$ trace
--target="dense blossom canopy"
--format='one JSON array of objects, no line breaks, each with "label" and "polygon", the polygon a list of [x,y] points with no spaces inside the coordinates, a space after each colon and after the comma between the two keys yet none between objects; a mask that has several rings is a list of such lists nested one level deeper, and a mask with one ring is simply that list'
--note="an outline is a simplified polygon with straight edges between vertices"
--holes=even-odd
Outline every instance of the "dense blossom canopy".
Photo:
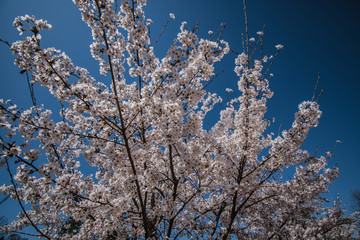
[{"label": "dense blossom canopy", "polygon": [[[58,117],[53,115],[52,111],[36,104],[33,97],[33,107],[24,111],[9,101],[0,101],[0,124],[3,130],[1,140],[1,165],[8,170],[11,184],[0,188],[1,192],[18,201],[22,209],[16,220],[1,230],[8,232],[21,232],[28,226],[33,227],[39,236],[48,239],[191,239],[346,239],[352,236],[352,218],[344,218],[338,202],[332,207],[325,207],[323,195],[338,174],[338,169],[326,167],[331,153],[324,156],[312,155],[301,147],[310,129],[316,127],[321,114],[317,101],[313,99],[300,104],[291,128],[276,135],[266,130],[271,122],[265,118],[267,100],[274,94],[269,88],[269,68],[283,45],[276,45],[276,55],[262,55],[262,31],[254,38],[245,37],[244,52],[238,55],[235,61],[235,71],[238,77],[238,89],[225,89],[235,97],[228,101],[217,122],[208,130],[202,125],[208,113],[221,99],[217,94],[206,91],[206,86],[214,78],[214,63],[219,62],[230,50],[228,43],[222,40],[214,32],[209,32],[209,39],[200,38],[195,31],[188,30],[184,21],[173,44],[162,59],[156,58],[149,34],[150,19],[145,18],[143,9],[147,0],[123,0],[119,6],[112,0],[73,0],[92,32],[93,42],[90,47],[92,56],[99,62],[99,69],[105,80],[97,82],[86,69],[74,65],[68,55],[54,48],[43,48],[40,43],[42,30],[53,28],[47,22],[28,15],[14,19],[14,25],[25,37],[10,46],[16,56],[15,65],[32,77],[29,85],[38,84],[46,88],[63,105]],[[84,165],[94,168],[94,175],[84,175],[81,170]],[[291,166],[294,170],[292,177],[283,177],[282,172]],[[16,166],[16,173],[12,173],[11,166]],[[170,20],[175,19],[174,14],[170,14]],[[25,207],[26,202],[32,209]]]}]

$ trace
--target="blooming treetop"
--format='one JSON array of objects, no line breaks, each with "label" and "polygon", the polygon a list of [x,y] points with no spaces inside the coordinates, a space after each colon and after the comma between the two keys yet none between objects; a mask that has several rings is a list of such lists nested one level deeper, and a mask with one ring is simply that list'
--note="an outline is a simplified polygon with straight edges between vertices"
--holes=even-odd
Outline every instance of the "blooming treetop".
[{"label": "blooming treetop", "polygon": [[[327,209],[322,195],[338,175],[338,168],[326,168],[328,158],[312,155],[301,147],[310,129],[317,126],[321,113],[317,102],[313,100],[301,103],[291,128],[276,136],[265,131],[270,123],[265,117],[267,100],[274,94],[269,88],[269,67],[275,58],[256,51],[262,42],[263,31],[259,32],[257,38],[246,38],[244,50],[235,60],[235,71],[238,77],[238,91],[226,89],[235,95],[221,112],[218,122],[209,130],[204,129],[203,122],[207,114],[222,98],[204,89],[214,75],[214,63],[219,62],[230,49],[227,42],[200,38],[194,31],[188,30],[184,21],[173,44],[162,59],[157,58],[148,31],[151,21],[144,16],[145,0],[123,0],[119,9],[113,0],[72,0],[81,12],[83,21],[91,28],[93,42],[90,47],[92,56],[99,62],[99,70],[107,81],[97,81],[83,68],[74,65],[66,54],[54,48],[43,48],[40,43],[42,30],[52,28],[47,22],[28,15],[15,19],[14,25],[25,38],[10,45],[16,57],[15,64],[32,77],[31,84],[38,84],[46,88],[62,105],[60,121],[55,121],[51,110],[35,104],[29,110],[22,110],[10,102],[0,101],[0,125],[6,133],[1,138],[1,165],[7,168],[12,184],[0,187],[2,194],[8,194],[20,204],[22,211],[14,222],[2,229],[8,232],[21,232],[27,226],[33,227],[41,238],[53,239],[177,239],[184,237],[192,239],[337,239],[352,236],[351,218],[343,218],[338,203]],[[84,175],[79,168],[88,164],[96,170],[94,175]],[[291,178],[282,178],[283,170],[294,165],[295,171]],[[32,209],[25,209],[24,203],[30,204]],[[16,174],[12,173],[11,166],[16,166]],[[277,54],[283,46],[277,45]],[[170,20],[176,17],[170,14]]]}]

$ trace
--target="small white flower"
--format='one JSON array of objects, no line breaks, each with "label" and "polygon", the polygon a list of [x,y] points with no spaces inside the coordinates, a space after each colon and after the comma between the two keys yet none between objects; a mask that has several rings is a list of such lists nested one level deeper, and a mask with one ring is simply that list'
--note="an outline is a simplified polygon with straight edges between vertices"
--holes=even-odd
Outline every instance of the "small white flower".
[{"label": "small white flower", "polygon": [[283,48],[284,46],[280,44],[279,44],[274,47],[278,50],[279,50]]},{"label": "small white flower", "polygon": [[255,38],[250,38],[249,41],[251,42],[255,42]]},{"label": "small white flower", "polygon": [[256,33],[260,36],[263,36],[264,32],[263,34],[263,31],[259,31]]},{"label": "small white flower", "polygon": [[169,14],[169,15],[171,19],[175,19],[175,15],[172,13]]},{"label": "small white flower", "polygon": [[151,19],[147,19],[146,23],[146,27],[147,26],[151,25],[152,21]]},{"label": "small white flower", "polygon": [[233,89],[227,88],[226,87],[226,92],[233,92]]},{"label": "small white flower", "polygon": [[213,33],[213,31],[209,30],[208,33],[210,35],[214,34]]}]

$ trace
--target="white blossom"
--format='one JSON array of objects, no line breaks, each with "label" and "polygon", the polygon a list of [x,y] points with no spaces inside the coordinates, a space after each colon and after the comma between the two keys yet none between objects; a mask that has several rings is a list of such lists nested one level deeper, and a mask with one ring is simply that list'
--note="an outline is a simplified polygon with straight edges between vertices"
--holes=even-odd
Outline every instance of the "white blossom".
[{"label": "white blossom", "polygon": [[280,44],[278,44],[274,47],[278,50],[279,50],[283,48],[284,46]]}]

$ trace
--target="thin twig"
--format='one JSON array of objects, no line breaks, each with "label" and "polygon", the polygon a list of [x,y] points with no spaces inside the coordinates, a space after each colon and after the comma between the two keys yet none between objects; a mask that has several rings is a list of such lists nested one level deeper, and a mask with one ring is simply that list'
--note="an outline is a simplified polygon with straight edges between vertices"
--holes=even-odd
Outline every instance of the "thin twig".
[{"label": "thin twig", "polygon": [[25,70],[26,77],[28,85],[28,86],[30,93],[31,99],[34,107],[35,105],[36,107],[36,100],[34,92],[34,86],[31,82],[29,78],[28,71]]},{"label": "thin twig", "polygon": [[221,27],[219,35],[216,42],[218,43],[220,40],[222,36],[224,30],[226,26],[226,23],[221,23]]},{"label": "thin twig", "polygon": [[[246,53],[249,57],[250,53],[249,39],[248,26],[247,11],[246,4],[246,0],[243,0],[243,7],[245,22],[245,27],[246,43]],[[250,58],[248,58],[248,68],[250,65]]]},{"label": "thin twig", "polygon": [[311,101],[314,101],[317,89],[320,79],[320,73],[318,73],[318,76],[316,84],[313,92],[313,96]]},{"label": "thin twig", "polygon": [[16,198],[23,212],[31,225],[41,236],[45,237],[45,238],[50,240],[50,237],[49,237],[42,232],[34,223],[31,219],[24,207],[22,203],[18,194],[16,185],[14,181],[13,176],[10,170],[10,168],[8,162],[6,162],[7,168],[7,170],[9,174],[11,182],[14,188],[14,193],[15,191]]},{"label": "thin twig", "polygon": [[12,46],[9,44],[10,43],[0,38],[0,42],[2,42],[9,46],[10,47]]},{"label": "thin twig", "polygon": [[158,37],[154,45],[154,49],[155,49],[158,42],[159,41],[162,34],[167,26],[171,20],[173,18],[170,17],[165,24],[162,29],[161,32],[160,32]]},{"label": "thin twig", "polygon": [[210,38],[209,39],[209,40],[213,40],[214,37],[217,36],[218,32],[220,37],[221,36],[224,28],[225,26],[223,25],[227,25],[225,23],[221,23],[219,27],[218,28],[215,33],[211,34]]},{"label": "thin twig", "polygon": [[264,79],[269,72],[271,68],[271,67],[275,61],[276,57],[277,57],[280,51],[279,48],[276,53],[273,57],[271,62],[267,68],[267,69],[263,75],[261,79],[261,80],[265,80]]}]

